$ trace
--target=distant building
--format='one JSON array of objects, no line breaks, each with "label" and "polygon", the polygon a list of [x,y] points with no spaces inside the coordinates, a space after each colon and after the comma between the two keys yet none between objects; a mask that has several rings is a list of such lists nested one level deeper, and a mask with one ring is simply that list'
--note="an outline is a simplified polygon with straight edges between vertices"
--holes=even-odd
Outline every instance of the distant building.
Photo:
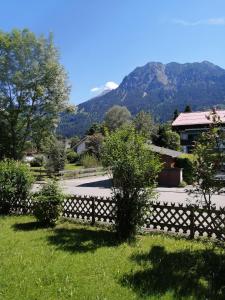
[{"label": "distant building", "polygon": [[[191,153],[193,148],[193,142],[196,141],[199,135],[200,134],[205,131],[208,130],[209,126],[212,122],[212,121],[207,119],[207,117],[210,113],[210,111],[206,111],[204,112],[192,112],[180,113],[178,117],[174,120],[172,124],[172,128],[180,134],[182,150],[186,153]],[[225,110],[218,110],[217,113],[220,117],[223,126],[225,127]]]}]

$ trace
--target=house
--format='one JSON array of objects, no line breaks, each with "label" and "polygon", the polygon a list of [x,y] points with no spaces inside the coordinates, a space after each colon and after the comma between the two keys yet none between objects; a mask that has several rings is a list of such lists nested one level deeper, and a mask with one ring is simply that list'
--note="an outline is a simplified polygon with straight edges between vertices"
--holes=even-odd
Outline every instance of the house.
[{"label": "house", "polygon": [[86,136],[78,142],[74,147],[74,151],[76,151],[78,155],[85,153],[87,150],[87,141],[88,143],[89,136]]},{"label": "house", "polygon": [[[178,117],[174,120],[172,124],[172,128],[180,134],[182,150],[186,153],[191,153],[193,148],[193,142],[196,141],[199,135],[200,134],[205,131],[208,130],[209,126],[212,122],[211,120],[207,119],[207,117],[212,112],[208,111],[204,111],[206,112],[192,112],[180,113]],[[222,125],[225,129],[225,110],[217,110],[216,112],[220,118]]]},{"label": "house", "polygon": [[155,146],[157,145],[149,144],[151,151],[158,154],[163,164],[163,168],[158,177],[158,182],[160,186],[175,187],[179,186],[180,184],[183,180],[183,176],[182,169],[176,167],[176,159],[184,153],[166,148]]}]

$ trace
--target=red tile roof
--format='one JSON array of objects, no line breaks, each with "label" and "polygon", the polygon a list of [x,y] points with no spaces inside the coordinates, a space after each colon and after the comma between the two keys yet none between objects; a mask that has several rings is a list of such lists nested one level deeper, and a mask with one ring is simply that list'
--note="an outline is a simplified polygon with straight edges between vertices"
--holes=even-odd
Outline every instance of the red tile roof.
[{"label": "red tile roof", "polygon": [[[178,117],[173,121],[172,126],[196,125],[200,124],[199,125],[209,124],[213,122],[209,120],[205,117],[208,116],[210,113],[210,111],[206,111],[204,112],[194,112],[184,113],[180,113]],[[218,110],[217,113],[219,115],[222,122],[223,123],[225,123],[225,110]]]}]

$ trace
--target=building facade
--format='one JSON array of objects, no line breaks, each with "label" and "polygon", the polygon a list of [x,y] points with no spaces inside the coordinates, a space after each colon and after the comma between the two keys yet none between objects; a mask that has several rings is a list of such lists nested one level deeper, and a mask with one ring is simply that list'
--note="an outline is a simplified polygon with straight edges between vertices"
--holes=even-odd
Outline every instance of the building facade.
[{"label": "building facade", "polygon": [[[180,113],[178,117],[173,121],[172,126],[173,130],[177,131],[180,135],[182,150],[183,152],[187,153],[191,153],[193,149],[194,143],[197,139],[199,135],[203,132],[208,130],[210,125],[212,121],[206,117],[210,115],[210,111],[205,111],[207,112],[194,112]],[[225,128],[225,110],[219,110],[215,112],[217,113],[217,114],[220,118],[222,126]]]}]

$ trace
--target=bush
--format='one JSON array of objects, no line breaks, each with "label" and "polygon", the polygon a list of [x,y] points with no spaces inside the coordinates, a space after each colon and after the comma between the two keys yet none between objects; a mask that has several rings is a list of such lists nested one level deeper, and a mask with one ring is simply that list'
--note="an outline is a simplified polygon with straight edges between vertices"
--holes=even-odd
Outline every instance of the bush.
[{"label": "bush", "polygon": [[176,166],[180,168],[183,168],[183,180],[188,184],[192,184],[193,182],[193,155],[189,154],[186,154],[182,155],[176,159]]},{"label": "bush", "polygon": [[30,166],[33,167],[42,167],[44,163],[44,157],[41,155],[37,155],[39,156],[35,156],[33,160],[30,162]]},{"label": "bush", "polygon": [[100,163],[94,155],[86,154],[83,157],[82,155],[80,162],[83,167],[84,165],[84,168],[92,168],[96,167],[100,165]]},{"label": "bush", "polygon": [[44,185],[41,191],[35,194],[34,194],[33,198],[34,202],[34,209],[33,211],[34,215],[41,224],[46,225],[54,225],[55,223],[58,219],[61,213],[64,196],[60,189],[55,181],[50,181]]},{"label": "bush", "polygon": [[8,214],[12,212],[14,204],[18,199],[25,209],[26,206],[26,201],[29,195],[30,190],[33,180],[33,178],[30,172],[29,167],[25,164],[17,161],[11,160],[0,161],[0,214]]},{"label": "bush", "polygon": [[138,230],[144,223],[144,219],[146,215],[146,210],[148,210],[151,199],[155,194],[155,187],[157,178],[162,166],[158,157],[152,153],[146,145],[144,137],[136,133],[134,128],[130,127],[126,127],[118,130],[106,138],[103,148],[103,153],[102,157],[103,165],[111,170],[112,175],[113,193],[113,197],[116,202],[116,209],[115,228],[119,239],[125,240],[134,238]]},{"label": "bush", "polygon": [[184,181],[182,181],[181,183],[180,181],[179,187],[182,188],[186,187],[187,185],[188,184]]},{"label": "bush", "polygon": [[73,150],[69,149],[66,154],[67,160],[68,162],[72,164],[72,163],[76,163],[78,161],[79,157],[79,155]]}]

